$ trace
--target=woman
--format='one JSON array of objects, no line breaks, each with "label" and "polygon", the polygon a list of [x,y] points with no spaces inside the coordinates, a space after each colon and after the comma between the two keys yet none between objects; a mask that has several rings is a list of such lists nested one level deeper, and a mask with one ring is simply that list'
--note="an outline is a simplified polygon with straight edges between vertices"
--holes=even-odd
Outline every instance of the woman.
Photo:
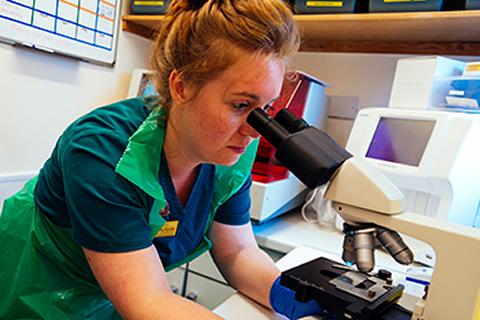
[{"label": "woman", "polygon": [[217,265],[232,286],[263,305],[293,318],[322,311],[315,302],[299,303],[293,298],[293,292],[281,287],[278,280],[279,272],[270,258],[257,248],[249,221],[250,170],[255,154],[258,134],[246,123],[246,117],[254,108],[266,108],[279,96],[287,60],[298,48],[298,34],[288,7],[280,0],[225,0],[191,1],[172,1],[153,49],[152,58],[156,87],[161,99],[158,103],[144,99],[131,99],[97,109],[77,120],[62,134],[51,156],[35,179],[29,182],[21,192],[6,201],[0,224],[1,284],[4,297],[0,303],[0,318],[101,319],[120,317],[128,319],[213,319],[218,317],[208,310],[171,292],[165,272],[191,260],[210,249]]}]

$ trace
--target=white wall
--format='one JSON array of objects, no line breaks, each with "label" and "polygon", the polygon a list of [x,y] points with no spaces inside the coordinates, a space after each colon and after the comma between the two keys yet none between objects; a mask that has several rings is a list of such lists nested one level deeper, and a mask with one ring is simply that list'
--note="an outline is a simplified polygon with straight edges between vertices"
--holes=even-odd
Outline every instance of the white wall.
[{"label": "white wall", "polygon": [[[0,106],[0,177],[27,171],[38,170],[49,155],[57,138],[68,124],[79,116],[96,107],[124,98],[127,93],[132,68],[146,68],[150,40],[119,30],[118,49],[114,68],[101,66],[59,56],[14,47],[0,43],[0,92],[2,100]],[[124,11],[129,2],[124,1]]]}]

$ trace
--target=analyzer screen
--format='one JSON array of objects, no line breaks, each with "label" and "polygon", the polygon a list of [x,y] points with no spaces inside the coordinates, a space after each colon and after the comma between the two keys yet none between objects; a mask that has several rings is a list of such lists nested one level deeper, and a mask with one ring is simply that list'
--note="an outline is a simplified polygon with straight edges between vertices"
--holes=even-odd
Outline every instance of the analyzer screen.
[{"label": "analyzer screen", "polygon": [[435,121],[428,120],[406,119],[382,117],[379,121],[365,157],[413,166],[418,166],[421,160],[435,125]]}]

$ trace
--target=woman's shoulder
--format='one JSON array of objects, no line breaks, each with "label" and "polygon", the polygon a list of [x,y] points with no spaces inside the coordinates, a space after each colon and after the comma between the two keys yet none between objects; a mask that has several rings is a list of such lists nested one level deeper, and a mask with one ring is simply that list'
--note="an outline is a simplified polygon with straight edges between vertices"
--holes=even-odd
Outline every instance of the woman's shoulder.
[{"label": "woman's shoulder", "polygon": [[67,155],[78,149],[94,152],[97,156],[102,155],[114,159],[118,158],[126,147],[130,136],[134,133],[149,114],[151,110],[144,98],[135,98],[117,102],[95,109],[74,121],[71,125],[68,126],[61,136],[57,144],[57,150],[60,154]]},{"label": "woman's shoulder", "polygon": [[104,106],[95,109],[86,114],[75,121],[67,128],[66,132],[70,131],[73,133],[89,131],[112,131],[118,134],[126,134],[129,136],[135,132],[138,127],[145,119],[151,111],[151,109],[144,98],[132,98],[134,99],[123,100]]},{"label": "woman's shoulder", "polygon": [[61,139],[65,141],[84,139],[92,136],[97,138],[101,136],[108,137],[109,140],[118,140],[126,143],[129,137],[137,130],[140,125],[147,117],[150,113],[152,109],[148,102],[142,97],[120,101],[97,108],[80,117],[69,125],[63,133]]}]

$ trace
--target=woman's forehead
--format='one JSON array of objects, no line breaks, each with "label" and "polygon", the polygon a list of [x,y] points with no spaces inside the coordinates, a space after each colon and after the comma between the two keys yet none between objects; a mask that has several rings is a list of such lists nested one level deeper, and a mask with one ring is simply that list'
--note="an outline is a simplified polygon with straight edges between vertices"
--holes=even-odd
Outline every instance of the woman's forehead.
[{"label": "woman's forehead", "polygon": [[279,92],[283,79],[285,71],[285,64],[283,60],[275,57],[259,57],[261,58],[242,59],[223,72],[216,80],[218,84],[223,86],[228,93],[233,94],[238,94],[249,95],[253,98],[260,96],[264,92]]}]

